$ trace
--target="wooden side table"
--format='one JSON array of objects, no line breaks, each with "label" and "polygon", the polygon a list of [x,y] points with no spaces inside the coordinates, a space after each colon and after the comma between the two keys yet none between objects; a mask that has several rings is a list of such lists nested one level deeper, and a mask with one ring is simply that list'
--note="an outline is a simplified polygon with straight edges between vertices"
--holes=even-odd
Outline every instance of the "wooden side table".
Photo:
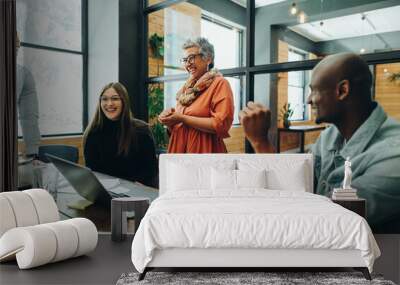
[{"label": "wooden side table", "polygon": [[112,199],[111,204],[111,239],[114,241],[121,241],[126,238],[127,226],[127,219],[126,212],[131,211],[135,211],[135,233],[138,228],[140,223],[146,212],[149,206],[150,202],[150,198],[140,197],[122,197]]},{"label": "wooden side table", "polygon": [[351,200],[340,200],[332,199],[333,202],[338,204],[347,209],[352,211],[356,213],[364,218],[366,218],[366,200],[361,198],[357,198],[359,199]]},{"label": "wooden side table", "polygon": [[277,137],[277,152],[280,153],[280,135],[283,131],[284,132],[298,133],[300,137],[300,153],[304,153],[305,149],[305,133],[310,132],[316,131],[320,131],[325,129],[325,125],[299,125],[297,126],[291,126],[288,128],[278,128]]}]

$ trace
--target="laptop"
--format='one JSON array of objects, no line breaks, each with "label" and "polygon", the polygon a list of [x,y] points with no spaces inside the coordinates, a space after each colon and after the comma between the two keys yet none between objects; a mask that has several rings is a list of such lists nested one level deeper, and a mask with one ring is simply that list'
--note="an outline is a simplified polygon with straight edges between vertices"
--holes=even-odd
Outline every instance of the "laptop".
[{"label": "laptop", "polygon": [[63,159],[53,155],[49,154],[45,154],[49,160],[59,171],[66,179],[76,191],[78,194],[87,200],[95,204],[110,208],[112,198],[121,197],[129,197],[125,194],[118,194],[107,191],[94,174],[91,169],[69,161]]}]

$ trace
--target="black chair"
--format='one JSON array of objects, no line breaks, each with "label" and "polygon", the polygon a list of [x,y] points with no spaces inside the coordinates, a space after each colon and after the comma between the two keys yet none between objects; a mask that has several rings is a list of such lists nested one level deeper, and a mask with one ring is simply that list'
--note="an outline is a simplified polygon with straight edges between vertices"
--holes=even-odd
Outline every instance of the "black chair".
[{"label": "black chair", "polygon": [[38,155],[40,160],[47,163],[50,162],[46,156],[45,154],[50,154],[75,163],[78,163],[79,157],[79,150],[77,147],[69,145],[43,145],[39,146],[39,151]]}]

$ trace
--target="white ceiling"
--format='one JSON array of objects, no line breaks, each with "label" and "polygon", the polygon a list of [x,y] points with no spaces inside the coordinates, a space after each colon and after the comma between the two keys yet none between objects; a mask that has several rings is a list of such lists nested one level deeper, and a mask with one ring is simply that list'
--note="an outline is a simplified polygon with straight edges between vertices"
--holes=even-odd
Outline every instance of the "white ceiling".
[{"label": "white ceiling", "polygon": [[[286,1],[287,0],[256,0],[255,3],[256,8],[273,4]],[[247,0],[230,0],[244,7],[246,7],[246,4]]]},{"label": "white ceiling", "polygon": [[[311,22],[288,27],[292,30],[315,42],[341,39],[388,32],[400,31],[400,6],[392,6],[394,7],[385,8],[352,15],[339,17],[323,20],[323,25],[321,29],[320,21]],[[362,20],[362,15],[365,15],[365,20]]]}]

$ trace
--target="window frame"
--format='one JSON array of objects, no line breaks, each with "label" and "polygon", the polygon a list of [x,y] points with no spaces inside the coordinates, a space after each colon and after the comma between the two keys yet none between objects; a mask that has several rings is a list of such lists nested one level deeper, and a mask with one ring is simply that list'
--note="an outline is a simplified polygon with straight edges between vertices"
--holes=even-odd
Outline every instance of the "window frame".
[{"label": "window frame", "polygon": [[[243,39],[244,31],[241,27],[237,26],[234,26],[228,23],[224,23],[222,20],[213,18],[214,17],[202,13],[201,18],[201,20],[209,21],[209,22],[231,30],[236,30],[236,31],[238,35],[238,43],[237,41],[238,49],[238,55],[237,53],[239,67],[242,67],[244,62],[243,57]],[[242,108],[243,96],[243,82],[240,77],[238,78],[234,76],[228,76],[239,80],[240,87],[239,94],[238,102],[234,102],[240,106],[239,108]],[[236,123],[231,125],[235,126],[239,126],[241,124],[239,123]]]},{"label": "window frame", "polygon": [[[289,75],[288,78],[288,88],[293,87],[302,88],[302,103],[304,107],[306,103],[306,85],[307,75],[305,70],[300,70],[302,71],[294,71],[297,72],[302,72],[302,82],[301,86],[290,85],[289,82]],[[290,53],[291,52],[301,56],[302,60],[306,60],[307,58],[307,53],[291,46],[289,46],[288,53]],[[302,118],[300,119],[289,119],[290,121],[297,122],[307,121],[308,119],[306,115],[306,109],[307,108],[303,107]],[[288,104],[289,102],[289,97],[288,99]],[[289,92],[288,90],[288,94],[289,96]]]},{"label": "window frame", "polygon": [[[246,84],[245,102],[254,101],[254,76],[258,74],[272,74],[281,72],[300,71],[312,70],[321,59],[309,59],[302,61],[261,64],[255,65],[255,0],[247,0],[246,5],[246,45],[245,54],[246,60],[245,64],[240,67],[228,69],[221,69],[220,72],[225,76],[236,76],[234,75],[244,76]],[[181,80],[185,79],[185,74],[179,75],[162,76],[154,77],[149,77],[147,72],[148,68],[148,58],[147,43],[148,35],[147,31],[148,23],[148,15],[153,12],[164,9],[182,2],[187,2],[187,0],[166,0],[160,3],[149,6],[147,4],[147,0],[143,0],[142,26],[143,38],[142,48],[144,64],[141,71],[143,82],[141,82],[142,92],[147,107],[148,85],[154,83]],[[400,62],[400,50],[380,52],[359,55],[365,60],[368,65],[372,65],[384,63],[389,63]],[[276,146],[276,138],[278,117],[277,102],[277,98],[270,94],[271,124],[270,133],[272,133],[272,141]],[[254,152],[249,144],[246,140],[246,152]]]}]

